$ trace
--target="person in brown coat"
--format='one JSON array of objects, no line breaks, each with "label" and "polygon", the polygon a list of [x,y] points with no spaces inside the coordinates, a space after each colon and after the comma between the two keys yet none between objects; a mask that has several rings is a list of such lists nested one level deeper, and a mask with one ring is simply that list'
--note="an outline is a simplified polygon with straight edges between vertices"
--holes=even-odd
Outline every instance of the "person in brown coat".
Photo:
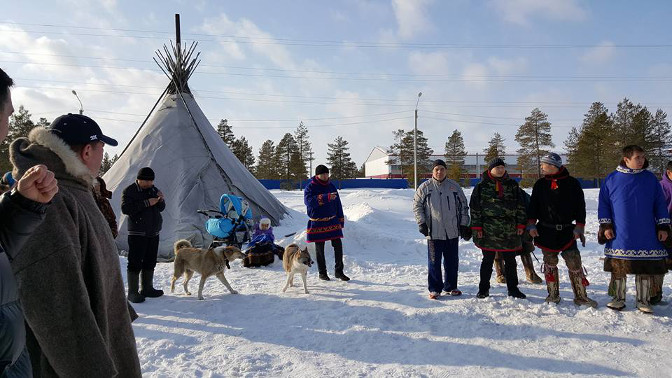
[{"label": "person in brown coat", "polygon": [[109,201],[112,197],[112,192],[107,189],[106,184],[102,177],[98,176],[93,185],[93,192],[94,198],[98,207],[108,223],[114,239],[118,236],[118,226],[115,214]]}]

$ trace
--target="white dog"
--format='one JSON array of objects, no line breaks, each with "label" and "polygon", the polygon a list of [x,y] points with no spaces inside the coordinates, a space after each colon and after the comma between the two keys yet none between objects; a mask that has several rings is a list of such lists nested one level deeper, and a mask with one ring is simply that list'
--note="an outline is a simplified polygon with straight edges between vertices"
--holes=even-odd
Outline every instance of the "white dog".
[{"label": "white dog", "polygon": [[288,287],[293,286],[293,278],[296,273],[300,273],[303,281],[305,295],[309,293],[306,282],[307,272],[312,265],[313,262],[308,252],[308,248],[301,249],[295,244],[291,244],[285,248],[283,259],[283,267],[287,274],[287,280],[282,292],[286,291]]}]

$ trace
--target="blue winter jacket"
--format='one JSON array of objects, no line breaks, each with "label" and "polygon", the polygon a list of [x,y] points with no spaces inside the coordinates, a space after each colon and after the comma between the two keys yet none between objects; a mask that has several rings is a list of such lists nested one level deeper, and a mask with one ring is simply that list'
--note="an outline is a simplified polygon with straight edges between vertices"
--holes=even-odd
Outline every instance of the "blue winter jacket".
[{"label": "blue winter jacket", "polygon": [[602,185],[599,195],[598,218],[601,225],[612,225],[614,232],[615,238],[607,242],[605,248],[605,255],[610,258],[632,260],[656,260],[665,258],[667,254],[666,250],[657,239],[657,228],[665,228],[670,224],[670,219],[662,189],[655,175],[646,169],[635,170],[620,166],[616,170],[608,175]]},{"label": "blue winter jacket", "polygon": [[[331,181],[324,182],[315,177],[311,181],[306,187],[304,191],[304,202],[307,207],[307,214],[309,218],[307,226],[307,242],[317,242],[343,238],[344,216],[341,201],[336,188]],[[332,200],[329,199],[329,193],[337,193],[336,198]]]}]

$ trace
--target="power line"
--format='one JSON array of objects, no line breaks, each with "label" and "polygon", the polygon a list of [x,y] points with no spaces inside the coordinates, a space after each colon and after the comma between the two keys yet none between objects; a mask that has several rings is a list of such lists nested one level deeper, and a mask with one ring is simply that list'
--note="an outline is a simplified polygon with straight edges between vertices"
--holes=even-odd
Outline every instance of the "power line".
[{"label": "power line", "polygon": [[[293,46],[322,47],[341,47],[345,44],[349,47],[366,48],[414,48],[423,49],[427,48],[438,49],[583,49],[605,47],[601,44],[477,44],[385,42],[334,40],[317,40],[235,35],[226,34],[190,33],[184,33],[185,40],[191,37],[200,42],[209,42],[221,39],[228,39],[238,43],[271,44]],[[164,39],[168,35],[172,36],[172,32],[152,30],[89,27],[49,24],[41,24],[10,22],[1,22],[5,25],[39,27],[63,29],[76,29],[98,31],[129,33],[139,33],[137,34],[103,34],[81,33],[35,30],[6,30],[2,32],[16,32],[89,36],[150,39]],[[609,48],[663,49],[672,47],[672,44],[662,43],[624,43],[608,45]],[[145,35],[149,33],[158,34],[158,36]]]}]

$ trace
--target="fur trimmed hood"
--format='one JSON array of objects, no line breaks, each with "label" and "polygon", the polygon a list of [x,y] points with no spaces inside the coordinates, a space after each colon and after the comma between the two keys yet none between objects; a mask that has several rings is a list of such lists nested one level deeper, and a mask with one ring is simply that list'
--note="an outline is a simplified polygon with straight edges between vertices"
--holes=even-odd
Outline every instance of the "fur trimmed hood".
[{"label": "fur trimmed hood", "polygon": [[83,183],[90,187],[94,183],[95,177],[72,149],[63,141],[44,127],[36,127],[30,131],[28,138],[18,138],[10,145],[10,160],[14,166],[13,175],[17,180],[31,167],[37,164],[45,164],[50,170],[54,172],[57,179],[74,179]]}]

